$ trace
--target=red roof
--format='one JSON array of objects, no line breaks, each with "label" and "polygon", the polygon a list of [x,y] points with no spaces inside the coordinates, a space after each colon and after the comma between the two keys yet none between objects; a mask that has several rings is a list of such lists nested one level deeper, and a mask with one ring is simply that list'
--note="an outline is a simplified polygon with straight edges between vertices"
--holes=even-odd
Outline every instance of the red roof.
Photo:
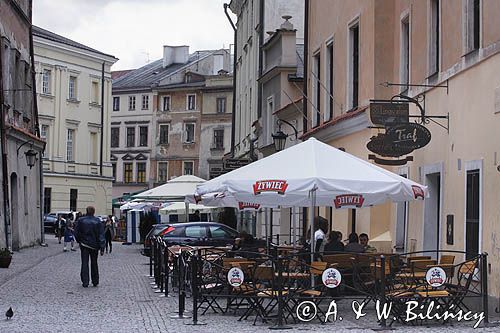
[{"label": "red roof", "polygon": [[111,74],[112,80],[116,79],[128,73],[134,69],[128,69],[130,70],[126,70],[112,71]]}]

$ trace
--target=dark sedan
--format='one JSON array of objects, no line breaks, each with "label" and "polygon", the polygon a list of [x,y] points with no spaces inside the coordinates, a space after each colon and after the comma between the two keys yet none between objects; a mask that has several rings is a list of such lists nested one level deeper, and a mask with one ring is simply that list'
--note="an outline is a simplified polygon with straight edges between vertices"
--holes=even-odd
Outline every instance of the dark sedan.
[{"label": "dark sedan", "polygon": [[235,240],[238,236],[238,232],[235,230],[223,224],[212,222],[191,222],[187,223],[183,223],[169,224],[167,228],[163,230],[160,234],[168,245],[212,246],[222,246],[233,245]]},{"label": "dark sedan", "polygon": [[151,229],[145,237],[144,246],[143,250],[141,252],[142,255],[149,257],[151,253],[151,238],[157,236],[170,225],[166,224],[154,224]]},{"label": "dark sedan", "polygon": [[57,222],[57,214],[55,213],[49,213],[51,214],[46,214],[44,217],[44,228],[46,231],[50,231],[54,232],[54,228]]}]

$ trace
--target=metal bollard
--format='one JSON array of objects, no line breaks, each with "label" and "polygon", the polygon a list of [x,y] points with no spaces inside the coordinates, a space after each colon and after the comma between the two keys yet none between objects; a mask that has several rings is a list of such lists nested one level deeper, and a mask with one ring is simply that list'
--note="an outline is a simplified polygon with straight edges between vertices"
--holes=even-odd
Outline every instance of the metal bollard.
[{"label": "metal bollard", "polygon": [[150,240],[150,245],[151,243],[150,247],[149,260],[149,277],[152,278],[153,276],[153,264],[152,255],[153,257],[152,251],[153,253],[152,248],[152,240]]},{"label": "metal bollard", "polygon": [[206,325],[206,323],[198,321],[198,297],[199,299],[198,271],[200,266],[201,268],[200,261],[201,256],[194,254],[191,259],[191,283],[193,303],[193,311],[192,322],[188,323],[185,323],[185,325]]},{"label": "metal bollard", "polygon": [[169,257],[168,248],[165,243],[164,253],[165,269],[165,277],[164,282],[165,286],[164,291],[164,295],[165,297],[169,297],[169,274],[170,270],[169,265]]},{"label": "metal bollard", "polygon": [[276,258],[276,268],[278,272],[278,318],[277,316],[278,321],[276,325],[269,328],[275,330],[286,329],[290,329],[291,327],[284,326],[283,319],[283,306],[284,308],[283,299],[283,284],[282,265],[281,263],[282,257],[280,256]]},{"label": "metal bollard", "polygon": [[[384,255],[381,255],[380,260],[381,258],[381,268],[380,281],[381,279],[380,288],[380,299],[382,306],[382,307],[386,304],[385,291],[386,284],[385,277],[385,269],[386,259]],[[386,320],[384,316],[381,319],[380,325],[383,327],[386,327]]]},{"label": "metal bollard", "polygon": [[170,316],[170,318],[175,319],[182,319],[191,318],[190,316],[184,313],[185,311],[185,300],[186,298],[185,283],[183,283],[184,276],[185,272],[184,261],[184,254],[182,251],[178,257],[178,265],[179,273],[178,275],[179,279],[178,284],[179,282],[179,297],[178,302],[179,304],[178,309],[178,313],[175,315]]}]

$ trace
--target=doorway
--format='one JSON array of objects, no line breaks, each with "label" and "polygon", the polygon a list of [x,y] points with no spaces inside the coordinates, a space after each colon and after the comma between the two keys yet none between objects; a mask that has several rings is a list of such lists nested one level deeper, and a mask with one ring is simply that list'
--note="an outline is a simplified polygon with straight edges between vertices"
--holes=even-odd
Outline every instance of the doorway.
[{"label": "doorway", "polygon": [[438,251],[440,248],[440,210],[441,188],[441,173],[430,173],[425,175],[425,183],[428,187],[429,194],[429,198],[424,201],[424,219],[423,242],[423,250],[436,250],[436,253],[428,253],[425,255],[430,255],[436,260],[438,256]]},{"label": "doorway", "polygon": [[11,196],[10,200],[11,204],[11,223],[12,245],[12,249],[17,251],[20,247],[19,222],[18,209],[18,204],[19,200],[18,195],[18,181],[16,173],[12,173],[10,178],[11,190]]}]

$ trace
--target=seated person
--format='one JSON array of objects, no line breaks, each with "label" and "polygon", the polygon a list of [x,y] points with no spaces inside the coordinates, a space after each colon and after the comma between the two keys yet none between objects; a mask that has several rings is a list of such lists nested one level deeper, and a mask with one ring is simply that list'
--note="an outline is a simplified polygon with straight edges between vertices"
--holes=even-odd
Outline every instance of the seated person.
[{"label": "seated person", "polygon": [[332,252],[343,252],[344,250],[344,245],[339,238],[340,234],[339,232],[335,231],[331,231],[329,234],[328,241],[325,246],[324,251],[325,253]]},{"label": "seated person", "polygon": [[366,233],[362,233],[361,235],[360,233],[359,240],[360,244],[364,247],[364,252],[367,253],[376,253],[377,251],[378,250],[374,247],[368,244],[369,239],[367,234]]},{"label": "seated person", "polygon": [[358,235],[354,232],[349,235],[349,243],[344,247],[345,252],[360,253],[364,252],[365,248],[360,244],[359,245],[359,240]]}]

